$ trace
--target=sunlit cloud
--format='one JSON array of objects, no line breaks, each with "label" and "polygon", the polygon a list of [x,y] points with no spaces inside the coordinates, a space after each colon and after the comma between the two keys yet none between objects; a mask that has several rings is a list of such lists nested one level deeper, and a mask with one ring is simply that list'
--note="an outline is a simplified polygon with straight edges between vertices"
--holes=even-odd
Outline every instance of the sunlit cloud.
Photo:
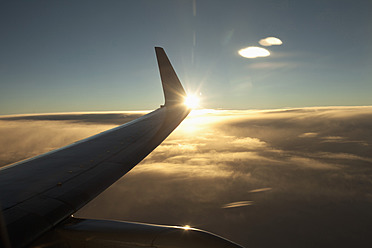
[{"label": "sunlit cloud", "polygon": [[325,152],[322,152],[318,153],[314,153],[314,157],[330,159],[334,159],[351,160],[358,160],[370,162],[372,163],[372,158],[363,157],[347,153],[333,153]]},{"label": "sunlit cloud", "polygon": [[284,43],[278,38],[274,37],[266,37],[268,38],[261,39],[259,42],[260,45],[264,46],[281,45]]},{"label": "sunlit cloud", "polygon": [[114,127],[120,124],[130,121],[143,115],[145,112],[127,112],[125,113],[111,112],[99,113],[74,113],[52,114],[40,114],[22,115],[6,116],[0,118],[0,148],[2,152],[0,154],[0,166],[38,155],[64,146]]},{"label": "sunlit cloud", "polygon": [[266,57],[270,55],[270,53],[267,49],[259,47],[252,46],[250,47],[244,48],[238,51],[239,55],[246,58],[251,58]]},{"label": "sunlit cloud", "polygon": [[[144,174],[152,175],[155,170],[157,175],[162,175],[171,178],[190,178],[192,177],[196,180],[212,179],[225,178],[230,178],[233,173],[230,169],[218,164],[212,164],[208,157],[188,158],[180,156],[178,157],[173,157],[164,161],[160,163],[155,162],[151,160],[144,161],[143,164],[139,165],[133,173],[137,175],[146,175]],[[185,161],[182,163],[179,161]]]},{"label": "sunlit cloud", "polygon": [[323,141],[326,142],[344,142],[345,138],[340,136],[325,136],[327,137],[322,137]]},{"label": "sunlit cloud", "polygon": [[328,136],[321,138],[325,140],[336,141],[343,140],[346,138],[339,136]]},{"label": "sunlit cloud", "polygon": [[[371,188],[372,162],[371,145],[372,107],[316,107],[310,108],[264,110],[194,110],[168,138],[137,166],[74,216],[85,218],[104,218],[181,226],[191,223],[193,227],[205,229],[246,245],[257,244],[268,237],[280,239],[284,233],[298,233],[298,225],[308,229],[300,234],[310,238],[318,237],[319,223],[334,235],[336,242],[344,232],[362,232],[370,226],[372,199]],[[120,120],[133,118],[136,114],[87,115],[81,112],[81,115],[47,116],[0,119],[0,159],[2,163],[12,162],[56,148],[120,124]],[[340,217],[346,225],[338,225]]]},{"label": "sunlit cloud", "polygon": [[312,138],[318,136],[318,133],[312,132],[305,132],[307,133],[303,133],[298,136],[298,137],[305,138]]},{"label": "sunlit cloud", "polygon": [[295,166],[305,167],[315,169],[325,170],[332,169],[340,169],[340,167],[336,164],[329,163],[323,162],[318,160],[305,157],[300,157],[294,156],[290,158],[290,162],[291,160]]},{"label": "sunlit cloud", "polygon": [[246,138],[234,138],[231,142],[231,144],[236,145],[245,146],[243,147],[248,147],[252,148],[253,147],[255,148],[262,147],[266,146],[266,143],[256,138],[244,137]]},{"label": "sunlit cloud", "polygon": [[272,188],[259,188],[261,189],[256,189],[248,191],[251,193],[256,193],[268,191],[272,190]]},{"label": "sunlit cloud", "polygon": [[340,144],[353,143],[365,146],[369,146],[370,145],[366,142],[362,140],[351,140],[344,137],[338,136],[327,136],[325,137],[321,137],[322,142],[325,143],[338,143]]},{"label": "sunlit cloud", "polygon": [[234,202],[227,204],[223,205],[222,208],[233,208],[247,206],[253,205],[253,201],[240,201],[238,202]]}]

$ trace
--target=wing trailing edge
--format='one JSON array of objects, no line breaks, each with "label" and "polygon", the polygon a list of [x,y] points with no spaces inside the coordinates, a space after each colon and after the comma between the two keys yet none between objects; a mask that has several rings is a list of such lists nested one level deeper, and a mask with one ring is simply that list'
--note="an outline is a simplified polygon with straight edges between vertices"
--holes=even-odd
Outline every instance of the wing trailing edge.
[{"label": "wing trailing edge", "polygon": [[61,224],[54,230],[50,232],[41,239],[32,244],[30,248],[36,248],[45,247],[45,244],[51,243],[51,236],[55,246],[61,247],[78,248],[82,247],[89,248],[98,248],[100,243],[102,247],[118,248],[137,248],[141,247],[166,248],[184,248],[188,247],[197,248],[204,248],[208,247],[219,248],[243,248],[243,247],[231,241],[205,231],[188,227],[170,226],[118,221],[83,219],[70,218],[69,220]]}]

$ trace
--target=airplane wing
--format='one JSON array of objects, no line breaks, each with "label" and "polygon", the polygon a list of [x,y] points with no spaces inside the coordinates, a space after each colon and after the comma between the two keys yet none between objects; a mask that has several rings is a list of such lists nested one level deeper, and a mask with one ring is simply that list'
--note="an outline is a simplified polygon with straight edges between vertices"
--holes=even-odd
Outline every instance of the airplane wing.
[{"label": "airplane wing", "polygon": [[[158,109],[133,121],[48,153],[4,167],[0,171],[0,202],[2,209],[3,221],[0,215],[2,246],[7,247],[53,247],[47,245],[65,244],[60,247],[100,247],[99,243],[103,242],[113,247],[136,247],[140,244],[148,247],[164,247],[160,243],[168,243],[172,240],[177,243],[177,239],[180,228],[134,223],[75,219],[70,216],[124,175],[142,160],[166,138],[183,120],[190,111],[183,103],[186,94],[170,62],[162,48],[155,47],[165,98],[165,104]],[[216,236],[195,229],[196,236],[209,236],[229,242]],[[112,234],[110,238],[106,237],[108,232]],[[122,240],[126,233],[127,239]],[[137,237],[135,243],[132,237]],[[191,240],[199,240],[192,237]]]}]

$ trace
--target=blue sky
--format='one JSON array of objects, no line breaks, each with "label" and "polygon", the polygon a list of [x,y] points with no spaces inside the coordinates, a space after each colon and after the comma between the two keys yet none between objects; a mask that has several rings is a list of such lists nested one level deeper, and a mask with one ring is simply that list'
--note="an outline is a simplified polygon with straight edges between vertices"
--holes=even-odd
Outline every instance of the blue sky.
[{"label": "blue sky", "polygon": [[[0,114],[82,111],[127,110],[141,110],[157,108],[162,103],[163,99],[153,46],[163,46],[188,92],[200,91],[202,95],[202,107],[209,108],[236,109],[299,107],[341,105],[371,105],[372,80],[372,48],[372,20],[369,16],[372,6],[369,1],[187,1],[9,1],[0,3]],[[272,53],[269,57],[253,59],[238,56],[238,49],[250,46],[260,46],[258,41],[269,36],[279,37],[283,42],[282,46],[266,47]]]}]

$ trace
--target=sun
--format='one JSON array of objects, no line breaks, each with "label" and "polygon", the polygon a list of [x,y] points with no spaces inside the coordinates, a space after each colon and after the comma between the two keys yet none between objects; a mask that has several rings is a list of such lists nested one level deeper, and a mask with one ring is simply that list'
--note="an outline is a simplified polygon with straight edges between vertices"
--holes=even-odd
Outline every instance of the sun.
[{"label": "sun", "polygon": [[185,225],[182,227],[184,230],[188,230],[192,228],[188,225]]},{"label": "sun", "polygon": [[198,107],[199,105],[199,103],[200,99],[195,95],[188,95],[185,99],[184,104],[189,108],[194,109]]}]

